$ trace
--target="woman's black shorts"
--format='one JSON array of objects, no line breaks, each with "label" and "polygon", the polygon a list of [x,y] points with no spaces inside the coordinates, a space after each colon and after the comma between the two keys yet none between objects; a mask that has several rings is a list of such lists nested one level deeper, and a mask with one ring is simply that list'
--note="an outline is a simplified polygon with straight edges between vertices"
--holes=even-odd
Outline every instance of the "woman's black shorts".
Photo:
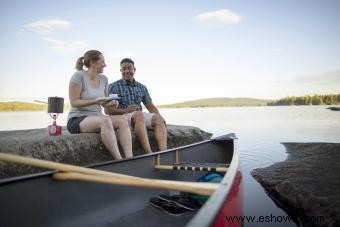
[{"label": "woman's black shorts", "polygon": [[81,121],[85,119],[88,116],[82,116],[80,117],[74,117],[69,119],[67,123],[67,127],[68,131],[72,134],[76,134],[80,133],[80,125]]}]

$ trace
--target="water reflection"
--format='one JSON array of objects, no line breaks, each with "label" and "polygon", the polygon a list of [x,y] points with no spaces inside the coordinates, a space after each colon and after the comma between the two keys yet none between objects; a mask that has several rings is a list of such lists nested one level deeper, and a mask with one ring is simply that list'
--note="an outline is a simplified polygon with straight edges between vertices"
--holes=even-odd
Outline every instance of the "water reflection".
[{"label": "water reflection", "polygon": [[[261,186],[254,180],[250,174],[250,170],[255,168],[268,166],[276,162],[285,160],[286,156],[285,150],[281,142],[340,142],[340,113],[328,110],[323,106],[300,106],[296,107],[242,107],[220,108],[194,109],[179,110],[175,109],[167,110],[164,115],[171,123],[191,125],[197,126],[206,131],[213,132],[215,136],[221,135],[225,133],[234,132],[238,138],[238,145],[240,152],[241,165],[243,173],[244,187],[245,196],[244,199],[244,215],[250,215],[258,217],[263,216],[287,216],[287,214],[276,205],[266,194]],[[297,226],[292,222],[266,222],[256,223],[246,222],[243,226]]]},{"label": "water reflection", "polygon": [[[340,142],[340,112],[327,110],[325,106],[294,106],[292,107],[241,107],[213,108],[161,109],[161,113],[166,119],[169,124],[189,125],[198,127],[205,131],[211,132],[216,136],[232,132],[237,134],[238,140],[238,146],[240,151],[240,155],[245,195],[244,200],[244,215],[252,215],[258,216],[277,215],[286,216],[287,214],[275,205],[271,199],[267,196],[261,186],[251,177],[250,172],[253,168],[263,167],[279,161],[283,161],[286,157],[285,150],[281,142]],[[2,112],[0,115],[0,130],[10,130],[34,128],[43,128],[50,124],[52,121],[46,112]],[[245,226],[295,226],[295,223],[287,223],[283,222],[279,223],[263,223],[244,223]],[[57,121],[59,125],[66,125],[67,113],[60,115]]]}]

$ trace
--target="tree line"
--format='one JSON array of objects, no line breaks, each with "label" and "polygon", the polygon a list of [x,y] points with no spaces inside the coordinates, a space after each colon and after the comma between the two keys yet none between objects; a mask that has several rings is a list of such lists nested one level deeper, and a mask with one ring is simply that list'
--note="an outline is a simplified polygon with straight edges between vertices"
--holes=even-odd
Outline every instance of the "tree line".
[{"label": "tree line", "polygon": [[[0,102],[0,111],[40,111],[44,110],[47,111],[47,104],[37,104],[33,103],[17,102]],[[64,106],[64,110],[67,109],[69,109],[70,105],[66,103]]]},{"label": "tree line", "polygon": [[327,95],[317,95],[309,96],[311,95],[301,96],[291,96],[279,99],[280,100],[269,102],[267,104],[268,106],[285,105],[333,105],[340,104],[340,94],[329,94]]},{"label": "tree line", "polygon": [[43,110],[47,110],[47,105],[43,104],[36,104],[20,102],[0,102],[0,111],[34,111]]}]

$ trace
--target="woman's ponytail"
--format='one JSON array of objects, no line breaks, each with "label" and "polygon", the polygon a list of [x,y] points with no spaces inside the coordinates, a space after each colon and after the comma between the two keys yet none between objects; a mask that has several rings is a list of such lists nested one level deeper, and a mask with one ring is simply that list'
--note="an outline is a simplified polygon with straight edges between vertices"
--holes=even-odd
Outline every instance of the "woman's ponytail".
[{"label": "woman's ponytail", "polygon": [[84,62],[84,57],[79,57],[76,62],[76,64],[75,68],[79,71],[83,70]]}]

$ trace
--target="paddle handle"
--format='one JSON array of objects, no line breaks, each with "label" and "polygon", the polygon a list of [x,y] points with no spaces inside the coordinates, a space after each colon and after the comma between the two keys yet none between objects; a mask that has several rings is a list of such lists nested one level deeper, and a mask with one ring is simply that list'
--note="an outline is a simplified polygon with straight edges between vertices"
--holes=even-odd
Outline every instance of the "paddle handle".
[{"label": "paddle handle", "polygon": [[176,181],[164,180],[153,179],[141,178],[136,179],[120,178],[116,178],[111,176],[93,175],[71,172],[66,173],[57,173],[53,175],[53,179],[64,180],[77,180],[94,182],[101,183],[120,185],[139,187],[148,188],[173,190],[209,196],[218,188],[219,184],[209,183],[187,182]]}]

